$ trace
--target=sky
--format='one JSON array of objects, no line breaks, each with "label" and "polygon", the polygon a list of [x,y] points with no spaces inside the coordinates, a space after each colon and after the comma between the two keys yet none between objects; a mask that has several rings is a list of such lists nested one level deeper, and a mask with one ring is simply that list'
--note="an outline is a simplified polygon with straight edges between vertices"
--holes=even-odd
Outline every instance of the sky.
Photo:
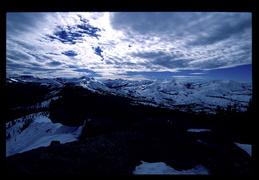
[{"label": "sky", "polygon": [[156,79],[175,79],[181,81],[197,81],[214,79],[252,82],[252,14],[248,12],[25,12],[7,12],[6,17],[6,73],[7,77],[25,75],[30,75],[49,78],[62,77],[70,78],[84,76],[93,77],[98,80],[119,78],[133,80]]}]

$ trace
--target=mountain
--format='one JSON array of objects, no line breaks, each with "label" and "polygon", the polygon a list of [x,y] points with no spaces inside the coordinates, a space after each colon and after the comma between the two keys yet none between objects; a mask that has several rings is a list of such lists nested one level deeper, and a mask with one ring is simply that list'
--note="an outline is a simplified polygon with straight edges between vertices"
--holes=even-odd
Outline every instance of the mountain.
[{"label": "mountain", "polygon": [[192,110],[197,112],[201,111],[212,112],[216,109],[217,106],[221,106],[222,108],[226,109],[228,105],[232,105],[236,104],[238,109],[242,111],[245,111],[252,94],[252,89],[251,84],[241,83],[236,82],[232,81],[217,81],[195,82],[189,82],[185,83],[177,82],[174,80],[170,81],[166,80],[140,81],[141,82],[127,82],[119,80],[115,80],[113,81],[108,81],[104,82],[107,86],[111,88],[116,90],[118,94],[124,95],[128,97],[132,97],[135,101],[140,103],[161,106],[168,108],[178,109],[183,111]]},{"label": "mountain", "polygon": [[252,88],[251,84],[231,81],[179,82],[172,80],[155,80],[131,81],[122,79],[98,81],[93,78],[86,77],[66,79],[62,78],[37,78],[32,76],[6,77],[6,161],[8,174],[121,174],[133,174],[142,162],[152,163],[161,162],[171,167],[178,173],[195,171],[195,167],[204,167],[206,173],[215,174],[251,174],[251,145],[253,141],[253,116],[248,108],[251,104]]},{"label": "mountain", "polygon": [[218,107],[225,109],[225,110],[231,106],[236,108],[234,109],[238,111],[246,111],[249,102],[252,96],[252,83],[242,83],[231,81],[214,80],[201,82],[178,82],[174,80],[153,80],[133,81],[120,79],[110,80],[106,80],[102,82],[98,81],[93,78],[86,77],[67,79],[58,78],[50,79],[52,78],[44,79],[37,78],[30,76],[23,76],[16,78],[9,78],[8,83],[15,82],[35,82],[47,85],[53,88],[62,87],[67,83],[73,84],[75,86],[80,86],[89,90],[103,94],[111,94],[131,98],[136,104],[140,104],[163,107],[173,109],[177,109],[183,111],[190,111],[211,113],[215,113]]}]

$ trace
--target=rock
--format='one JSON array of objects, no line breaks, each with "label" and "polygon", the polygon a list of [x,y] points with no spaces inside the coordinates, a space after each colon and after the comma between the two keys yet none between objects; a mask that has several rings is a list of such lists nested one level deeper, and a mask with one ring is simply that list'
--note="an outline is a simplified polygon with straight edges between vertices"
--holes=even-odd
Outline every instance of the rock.
[{"label": "rock", "polygon": [[60,143],[60,141],[51,141],[50,146],[53,146],[61,144]]}]

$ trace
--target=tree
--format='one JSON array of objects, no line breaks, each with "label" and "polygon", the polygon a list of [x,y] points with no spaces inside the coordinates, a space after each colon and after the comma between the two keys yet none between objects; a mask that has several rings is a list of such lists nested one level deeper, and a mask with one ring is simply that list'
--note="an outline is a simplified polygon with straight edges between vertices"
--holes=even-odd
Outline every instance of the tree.
[{"label": "tree", "polygon": [[247,109],[248,112],[252,113],[254,110],[254,106],[255,108],[254,103],[254,101],[252,97],[249,101]]},{"label": "tree", "polygon": [[224,115],[225,113],[225,111],[221,106],[217,105],[216,108],[216,114],[220,115]]}]

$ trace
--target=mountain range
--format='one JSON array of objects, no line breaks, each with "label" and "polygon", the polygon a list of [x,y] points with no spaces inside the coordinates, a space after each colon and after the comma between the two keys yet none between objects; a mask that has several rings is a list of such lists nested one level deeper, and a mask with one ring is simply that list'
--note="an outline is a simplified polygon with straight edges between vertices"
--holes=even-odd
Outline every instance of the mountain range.
[{"label": "mountain range", "polygon": [[251,174],[251,163],[253,136],[252,128],[254,120],[251,112],[252,96],[252,85],[248,83],[243,83],[231,81],[178,82],[174,80],[153,80],[133,81],[120,79],[99,81],[91,77],[70,78],[39,78],[31,76],[6,77],[6,174],[136,174],[141,167],[141,172],[153,174],[149,167],[161,165],[172,173],[181,174],[189,173],[194,174]]},{"label": "mountain range", "polygon": [[213,80],[201,82],[178,82],[175,80],[151,80],[133,81],[120,79],[110,80],[98,81],[93,78],[85,77],[65,79],[66,78],[39,78],[31,76],[21,76],[14,78],[8,78],[6,82],[9,83],[38,83],[49,88],[51,94],[57,93],[57,89],[64,87],[66,83],[68,83],[74,86],[79,86],[94,92],[102,94],[110,94],[118,96],[130,98],[133,102],[132,103],[148,105],[158,107],[163,107],[173,109],[177,109],[181,111],[190,111],[210,113],[215,113],[218,107],[225,109],[234,107],[236,111],[246,111],[252,96],[252,83],[242,83],[230,80],[229,81],[217,80]]}]

